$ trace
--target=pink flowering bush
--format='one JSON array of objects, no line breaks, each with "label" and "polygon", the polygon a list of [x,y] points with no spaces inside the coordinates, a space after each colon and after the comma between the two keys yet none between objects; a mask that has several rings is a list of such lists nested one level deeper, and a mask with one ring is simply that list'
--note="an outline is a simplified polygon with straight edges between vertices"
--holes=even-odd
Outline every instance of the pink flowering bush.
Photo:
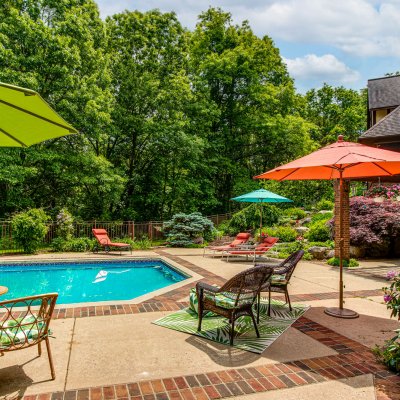
[{"label": "pink flowering bush", "polygon": [[[381,347],[376,346],[373,350],[379,360],[395,372],[400,372],[400,329],[395,330],[396,335],[391,339],[386,341],[384,345]],[[393,279],[390,287],[384,287],[383,289],[385,294],[383,298],[388,309],[391,309],[391,317],[397,317],[400,321],[400,316],[399,312],[400,308],[400,276],[398,272],[394,271],[389,271],[386,277]]]},{"label": "pink flowering bush", "polygon": [[377,197],[383,197],[387,199],[393,199],[400,195],[400,184],[394,184],[396,185],[386,186],[374,186],[366,193],[366,197],[372,198]]}]

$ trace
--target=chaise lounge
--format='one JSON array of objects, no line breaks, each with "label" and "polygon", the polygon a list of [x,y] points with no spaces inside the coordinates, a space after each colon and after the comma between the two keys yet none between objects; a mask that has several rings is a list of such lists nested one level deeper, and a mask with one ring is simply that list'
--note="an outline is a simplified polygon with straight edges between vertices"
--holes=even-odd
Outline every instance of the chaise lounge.
[{"label": "chaise lounge", "polygon": [[253,259],[253,262],[255,262],[257,256],[262,256],[267,252],[278,242],[279,238],[269,236],[269,237],[265,238],[261,243],[255,246],[250,247],[242,246],[237,246],[237,248],[225,250],[224,255],[226,256],[226,260],[229,261],[229,257],[234,256],[246,256],[246,261],[250,255]]},{"label": "chaise lounge", "polygon": [[131,245],[126,243],[112,242],[109,237],[106,230],[105,229],[101,229],[93,228],[92,231],[98,243],[104,250],[107,254],[112,248],[116,248],[120,250],[120,255],[122,249],[126,249],[131,251],[132,254],[132,249]]},{"label": "chaise lounge", "polygon": [[213,252],[213,256],[214,256],[216,252],[223,252],[237,247],[246,243],[250,238],[251,234],[246,232],[242,232],[238,234],[237,234],[235,238],[232,242],[225,243],[224,245],[218,246],[205,247],[203,251],[203,258],[205,255],[206,250],[214,251]]}]

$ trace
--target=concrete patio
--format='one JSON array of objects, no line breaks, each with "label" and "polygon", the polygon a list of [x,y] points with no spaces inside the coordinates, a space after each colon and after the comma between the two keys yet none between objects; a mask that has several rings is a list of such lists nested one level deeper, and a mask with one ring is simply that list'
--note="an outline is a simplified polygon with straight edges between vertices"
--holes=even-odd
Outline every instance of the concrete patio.
[{"label": "concrete patio", "polygon": [[[51,341],[57,380],[51,381],[46,351],[39,359],[36,347],[6,354],[0,358],[0,399],[12,399],[22,397],[39,400],[128,399],[209,399],[233,396],[242,399],[307,399],[311,397],[328,399],[374,399],[395,398],[398,377],[388,374],[384,367],[377,364],[368,349],[393,336],[392,331],[398,328],[398,321],[389,318],[390,314],[383,303],[380,289],[387,283],[375,273],[378,268],[382,277],[383,272],[397,267],[395,261],[368,262],[360,269],[345,273],[346,307],[359,312],[360,318],[353,320],[336,319],[323,314],[324,306],[337,306],[338,269],[320,263],[303,261],[299,264],[292,278],[289,290],[293,301],[312,306],[304,316],[260,355],[225,346],[194,336],[156,326],[151,322],[180,308],[187,300],[187,290],[192,283],[168,292],[156,294],[140,303],[99,307],[58,307],[58,313],[51,325],[54,336]],[[156,251],[134,252],[133,256],[162,257],[196,273],[196,280],[202,277],[209,281],[227,279],[251,265],[243,260],[228,263],[217,258],[203,257],[201,249],[161,249]],[[52,254],[27,257],[3,257],[1,261],[40,259],[93,258],[92,254]],[[348,365],[347,374],[341,365]]]}]

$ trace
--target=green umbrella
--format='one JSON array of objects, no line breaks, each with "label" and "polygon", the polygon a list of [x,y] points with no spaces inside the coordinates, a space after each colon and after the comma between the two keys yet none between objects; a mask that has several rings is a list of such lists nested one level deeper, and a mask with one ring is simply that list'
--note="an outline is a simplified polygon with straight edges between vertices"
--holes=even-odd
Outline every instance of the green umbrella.
[{"label": "green umbrella", "polygon": [[241,202],[260,203],[261,207],[260,208],[260,236],[262,231],[262,203],[280,203],[293,202],[291,200],[279,195],[264,189],[259,189],[252,192],[230,199],[232,200]]},{"label": "green umbrella", "polygon": [[0,147],[26,147],[36,143],[70,134],[78,132],[53,110],[37,92],[27,89],[3,83],[0,82]]}]

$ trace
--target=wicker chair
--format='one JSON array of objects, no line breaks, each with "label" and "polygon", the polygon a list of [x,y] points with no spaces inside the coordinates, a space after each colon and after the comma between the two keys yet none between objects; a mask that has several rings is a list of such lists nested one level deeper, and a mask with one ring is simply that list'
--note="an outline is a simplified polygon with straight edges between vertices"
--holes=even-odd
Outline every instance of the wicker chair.
[{"label": "wicker chair", "polygon": [[48,355],[52,379],[55,380],[55,373],[51,353],[49,338],[49,325],[58,295],[57,293],[53,293],[29,297],[19,298],[0,302],[0,355],[6,352],[27,348],[38,344],[38,353],[41,357],[41,342],[45,340]]},{"label": "wicker chair", "polygon": [[[259,320],[260,298],[262,292],[268,291],[269,295],[268,316],[270,316],[271,300],[271,292],[285,293],[285,300],[289,305],[290,312],[292,309],[290,299],[288,291],[288,285],[291,277],[298,263],[304,255],[304,250],[300,250],[293,253],[282,262],[279,264],[274,266],[268,263],[262,264],[257,264],[257,266],[268,266],[273,268],[273,276],[270,283],[262,287],[258,295],[257,304],[257,323]],[[283,279],[276,279],[276,275],[280,275]]]},{"label": "wicker chair", "polygon": [[220,288],[209,285],[203,282],[197,282],[196,287],[198,302],[198,331],[201,331],[202,320],[204,311],[211,311],[224,317],[228,318],[231,324],[230,345],[233,345],[234,329],[235,320],[240,317],[246,315],[251,317],[256,331],[257,337],[259,337],[259,333],[252,309],[254,303],[262,287],[268,287],[270,278],[273,272],[272,268],[268,266],[262,266],[260,267],[254,267],[239,273],[228,281]]}]

